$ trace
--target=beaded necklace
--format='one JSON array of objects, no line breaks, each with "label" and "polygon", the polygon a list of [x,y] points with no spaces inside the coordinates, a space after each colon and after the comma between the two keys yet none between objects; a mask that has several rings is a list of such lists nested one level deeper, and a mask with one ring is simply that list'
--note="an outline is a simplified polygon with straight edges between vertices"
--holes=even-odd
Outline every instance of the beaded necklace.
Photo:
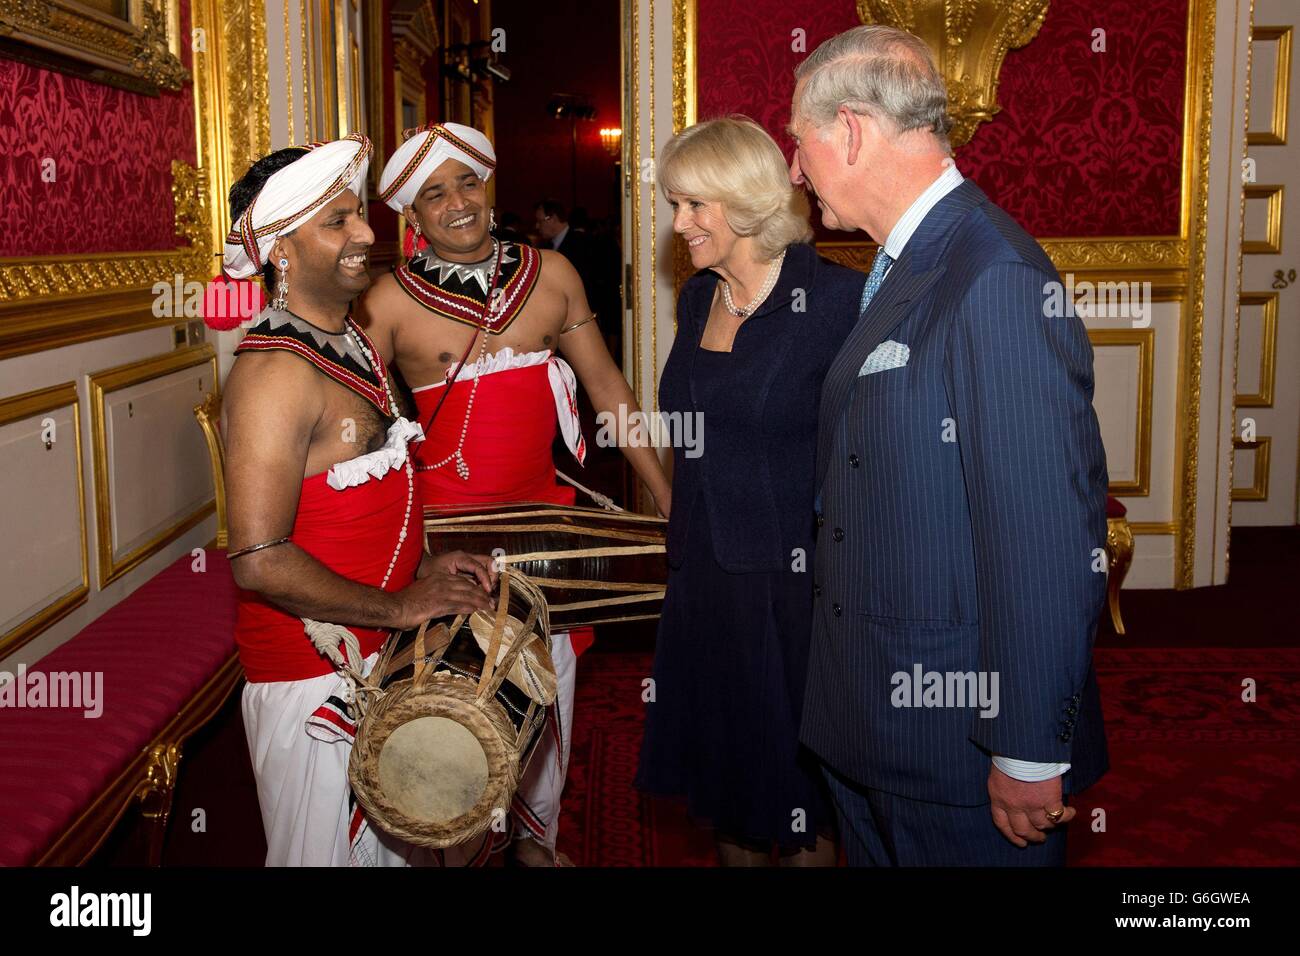
[{"label": "beaded necklace", "polygon": [[[395,419],[399,417],[400,410],[387,373],[382,364],[377,358],[367,342],[363,343],[355,331],[350,317],[347,321],[347,335],[369,363],[371,370],[382,383],[387,397],[390,415]],[[408,526],[413,506],[415,484],[411,453],[408,448],[404,463],[404,469],[408,483],[406,508],[395,550],[380,585],[381,590],[385,589],[397,562],[408,534]]]},{"label": "beaded necklace", "polygon": [[[480,320],[476,325],[475,338],[481,337],[481,342],[475,362],[476,369],[457,445],[450,455],[438,462],[418,466],[421,471],[432,471],[454,461],[457,474],[462,480],[470,480],[470,470],[462,452],[480,378],[479,366],[486,352],[487,338],[486,330],[491,324],[490,316],[500,310],[497,284],[499,279],[501,262],[500,245],[497,240],[492,239],[493,249],[491,263],[488,273],[492,278],[487,288]],[[468,349],[446,384],[446,388],[426,428],[427,434],[447,395],[454,385],[474,343],[473,338]]]}]

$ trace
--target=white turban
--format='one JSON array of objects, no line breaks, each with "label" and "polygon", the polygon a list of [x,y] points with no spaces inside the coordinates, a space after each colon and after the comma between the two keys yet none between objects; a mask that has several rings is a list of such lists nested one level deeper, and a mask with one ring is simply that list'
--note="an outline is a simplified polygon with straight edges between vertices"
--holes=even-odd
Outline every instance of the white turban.
[{"label": "white turban", "polygon": [[249,278],[260,272],[275,240],[308,220],[322,207],[348,189],[360,195],[361,184],[367,173],[372,146],[366,136],[353,132],[341,140],[305,146],[305,155],[270,176],[258,194],[235,223],[225,240],[223,260],[225,274],[237,279]]},{"label": "white turban", "polygon": [[381,176],[379,199],[400,214],[405,206],[412,205],[421,187],[431,174],[446,160],[455,159],[467,165],[485,182],[490,178],[496,165],[495,153],[491,143],[484,134],[470,127],[453,123],[444,123],[405,131],[406,139],[386,165]]}]

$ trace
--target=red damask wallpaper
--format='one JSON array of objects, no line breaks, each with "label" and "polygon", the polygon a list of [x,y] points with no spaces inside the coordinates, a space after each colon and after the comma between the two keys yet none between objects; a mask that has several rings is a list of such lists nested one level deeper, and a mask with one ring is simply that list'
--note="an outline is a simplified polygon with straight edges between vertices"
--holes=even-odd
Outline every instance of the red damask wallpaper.
[{"label": "red damask wallpaper", "polygon": [[[174,234],[170,163],[174,159],[196,164],[192,86],[152,98],[0,58],[0,257],[169,249],[179,244]],[[182,3],[182,37],[189,37],[189,4]],[[184,63],[191,66],[189,43],[182,43]]]},{"label": "red damask wallpaper", "polygon": [[[1188,0],[1053,0],[1040,33],[1029,46],[1006,55],[998,97],[1003,110],[957,153],[958,166],[1035,236],[1172,235],[1178,232]],[[781,131],[788,119],[794,68],[807,54],[793,49],[795,29],[805,31],[807,53],[830,35],[860,24],[852,0],[698,0],[697,90],[700,119],[736,112],[752,115],[774,134],[787,153],[791,144]],[[1106,53],[1093,53],[1093,30],[1105,30]]]}]

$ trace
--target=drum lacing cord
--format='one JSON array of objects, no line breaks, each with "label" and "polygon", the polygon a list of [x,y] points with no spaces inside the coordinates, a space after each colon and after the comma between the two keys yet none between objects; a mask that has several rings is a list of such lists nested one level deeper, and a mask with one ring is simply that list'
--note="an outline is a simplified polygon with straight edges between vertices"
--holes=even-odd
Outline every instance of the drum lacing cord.
[{"label": "drum lacing cord", "polygon": [[367,680],[358,668],[363,661],[358,638],[350,629],[341,625],[302,618],[306,633],[319,653],[326,657],[351,687],[353,700],[358,704],[359,716],[363,716],[370,703],[369,694],[381,699],[385,693],[380,686]]},{"label": "drum lacing cord", "polygon": [[618,506],[608,496],[588,488],[569,476],[557,469],[556,475],[587,495],[601,507],[608,511],[625,512],[625,509]]}]

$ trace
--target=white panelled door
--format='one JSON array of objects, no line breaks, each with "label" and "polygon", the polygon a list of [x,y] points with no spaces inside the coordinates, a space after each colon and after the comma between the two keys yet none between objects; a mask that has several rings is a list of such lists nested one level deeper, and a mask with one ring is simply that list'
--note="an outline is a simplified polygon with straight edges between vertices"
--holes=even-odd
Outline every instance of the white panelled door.
[{"label": "white panelled door", "polygon": [[1291,525],[1300,522],[1300,491],[1296,477],[1300,460],[1300,209],[1300,119],[1291,92],[1296,89],[1300,63],[1296,43],[1300,6],[1293,0],[1257,0],[1254,14],[1247,163],[1240,316],[1237,349],[1236,424],[1231,517],[1232,525]]}]

